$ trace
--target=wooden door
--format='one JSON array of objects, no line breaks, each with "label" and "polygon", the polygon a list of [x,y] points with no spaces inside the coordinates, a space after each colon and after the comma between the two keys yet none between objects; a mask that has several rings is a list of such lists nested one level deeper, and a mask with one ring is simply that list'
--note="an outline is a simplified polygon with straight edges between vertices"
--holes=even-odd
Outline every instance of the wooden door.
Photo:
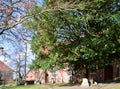
[{"label": "wooden door", "polygon": [[113,66],[111,65],[109,65],[105,67],[104,74],[104,78],[105,82],[107,80],[113,80]]}]

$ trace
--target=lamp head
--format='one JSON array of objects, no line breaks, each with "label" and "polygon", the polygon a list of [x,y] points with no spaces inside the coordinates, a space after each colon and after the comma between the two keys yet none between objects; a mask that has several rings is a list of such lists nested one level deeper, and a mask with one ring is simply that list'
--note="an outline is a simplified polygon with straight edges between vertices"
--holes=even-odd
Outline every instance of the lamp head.
[{"label": "lamp head", "polygon": [[1,45],[0,48],[0,49],[4,49]]}]

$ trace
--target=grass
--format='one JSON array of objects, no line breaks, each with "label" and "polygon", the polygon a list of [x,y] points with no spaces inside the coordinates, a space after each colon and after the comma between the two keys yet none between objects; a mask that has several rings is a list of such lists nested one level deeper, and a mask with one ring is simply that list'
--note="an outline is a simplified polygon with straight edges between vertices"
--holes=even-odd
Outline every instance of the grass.
[{"label": "grass", "polygon": [[[50,88],[51,87],[51,88],[55,86],[58,86],[59,85],[59,86],[63,86],[64,84],[41,84],[41,85],[27,85],[27,86],[22,85],[22,86],[9,85],[9,86],[0,86],[0,89],[47,89],[49,87]],[[118,84],[114,86],[114,88],[112,88],[112,89],[120,89],[120,85]],[[66,89],[68,88],[66,87]],[[101,87],[100,89],[102,89]],[[66,84],[65,84],[66,85]],[[109,86],[109,85],[108,85]],[[110,86],[111,86],[111,85]],[[108,89],[108,88],[107,88]],[[110,89],[111,89],[111,88]]]},{"label": "grass", "polygon": [[21,86],[1,86],[0,89],[43,89],[49,87],[46,85],[30,85],[24,86],[25,85]]},{"label": "grass", "polygon": [[120,89],[120,87],[117,86],[113,89]]}]

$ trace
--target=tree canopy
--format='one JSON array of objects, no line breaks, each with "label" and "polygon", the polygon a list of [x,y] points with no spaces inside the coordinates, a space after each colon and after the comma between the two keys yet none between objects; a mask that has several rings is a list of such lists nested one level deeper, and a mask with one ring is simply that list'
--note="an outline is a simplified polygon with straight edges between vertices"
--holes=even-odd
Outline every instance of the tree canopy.
[{"label": "tree canopy", "polygon": [[33,52],[36,54],[36,58],[31,66],[35,68],[40,68],[47,69],[51,68],[52,65],[55,65],[63,67],[63,64],[67,62],[70,64],[74,64],[74,67],[77,71],[77,69],[82,68],[91,69],[96,68],[96,64],[97,65],[102,67],[111,63],[115,60],[119,61],[120,55],[119,57],[120,49],[120,4],[119,0],[60,0],[62,1],[56,0],[45,0],[43,3],[42,7],[38,7],[38,6],[32,9],[31,12],[34,16],[23,24],[27,25],[30,29],[34,30],[34,34],[33,39],[31,43]]}]

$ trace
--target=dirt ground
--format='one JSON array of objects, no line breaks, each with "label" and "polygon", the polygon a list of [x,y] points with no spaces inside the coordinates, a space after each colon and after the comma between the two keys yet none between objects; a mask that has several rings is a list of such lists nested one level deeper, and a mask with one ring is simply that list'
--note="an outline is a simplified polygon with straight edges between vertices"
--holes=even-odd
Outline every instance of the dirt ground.
[{"label": "dirt ground", "polygon": [[55,86],[51,86],[47,89],[120,89],[120,83],[115,83],[111,82],[113,83],[100,83],[96,85],[94,85],[87,87],[82,87],[79,85],[67,85]]}]

